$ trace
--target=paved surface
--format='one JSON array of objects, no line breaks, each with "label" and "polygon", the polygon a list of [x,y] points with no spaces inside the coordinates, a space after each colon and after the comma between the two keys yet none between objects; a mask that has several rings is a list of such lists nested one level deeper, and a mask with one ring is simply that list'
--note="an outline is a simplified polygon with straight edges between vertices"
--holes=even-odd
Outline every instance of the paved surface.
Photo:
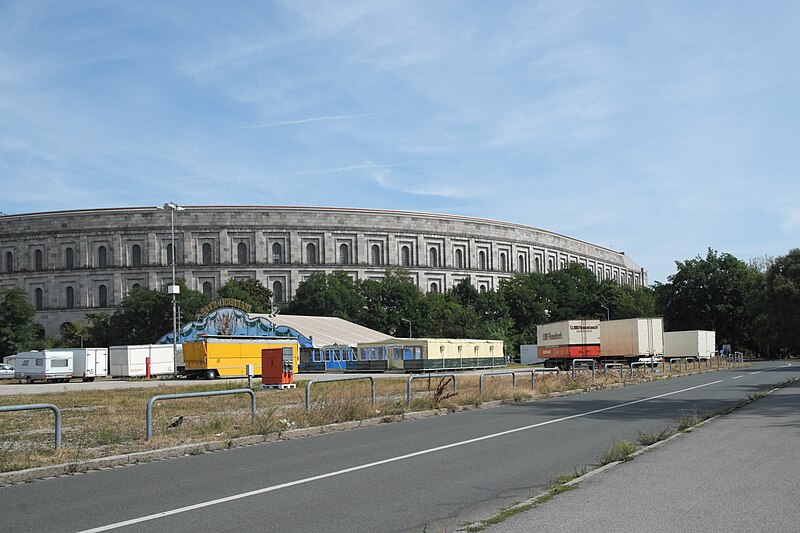
[{"label": "paved surface", "polygon": [[729,532],[800,532],[800,382],[796,382],[730,414],[713,421],[687,435],[672,440],[641,455],[634,460],[595,475],[580,483],[578,489],[561,495],[532,510],[514,517],[485,531],[507,533],[596,531],[621,532],[674,532],[678,531]]},{"label": "paved surface", "polygon": [[[638,430],[650,431],[664,427],[688,410],[716,410],[732,405],[765,386],[800,375],[800,366],[787,367],[782,363],[762,363],[752,368],[708,373],[574,396],[468,412],[199,455],[0,488],[0,500],[14,512],[4,514],[1,529],[10,531],[103,530],[108,526],[127,531],[183,532],[244,530],[353,532],[428,531],[454,531],[462,522],[488,517],[502,508],[541,492],[553,474],[564,474],[595,461],[613,439],[634,438]],[[657,494],[658,486],[648,487],[654,505],[667,505]]]}]

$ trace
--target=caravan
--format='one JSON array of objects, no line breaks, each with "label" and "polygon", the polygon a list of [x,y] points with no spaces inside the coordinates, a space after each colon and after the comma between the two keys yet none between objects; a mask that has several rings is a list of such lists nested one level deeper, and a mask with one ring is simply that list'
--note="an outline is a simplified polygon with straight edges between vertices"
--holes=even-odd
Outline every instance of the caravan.
[{"label": "caravan", "polygon": [[108,348],[73,348],[69,350],[73,353],[73,378],[80,378],[85,382],[90,382],[95,380],[95,378],[106,377],[108,374]]},{"label": "caravan", "polygon": [[24,380],[28,383],[44,380],[52,382],[68,382],[73,372],[73,353],[68,350],[44,350],[24,352],[4,358],[6,363],[14,365],[15,369],[15,380]]}]

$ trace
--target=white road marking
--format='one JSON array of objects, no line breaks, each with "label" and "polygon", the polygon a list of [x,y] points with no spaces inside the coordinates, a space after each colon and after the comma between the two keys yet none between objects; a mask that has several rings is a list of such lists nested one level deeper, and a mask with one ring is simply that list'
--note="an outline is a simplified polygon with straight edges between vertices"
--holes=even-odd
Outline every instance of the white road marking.
[{"label": "white road marking", "polygon": [[740,375],[738,376],[736,376],[732,378],[734,380],[739,379],[745,376]]},{"label": "white road marking", "polygon": [[[768,368],[763,370],[754,372],[750,372],[750,375],[758,374],[766,371],[773,370]],[[789,367],[792,366],[792,363],[785,363],[781,368]]]},{"label": "white road marking", "polygon": [[637,404],[721,383],[723,379],[650,397],[543,422],[436,447],[340,470],[246,492],[140,517],[82,531],[78,533],[92,533],[106,531],[187,512],[198,509],[250,497],[349,473],[400,461],[478,442],[544,426]]}]

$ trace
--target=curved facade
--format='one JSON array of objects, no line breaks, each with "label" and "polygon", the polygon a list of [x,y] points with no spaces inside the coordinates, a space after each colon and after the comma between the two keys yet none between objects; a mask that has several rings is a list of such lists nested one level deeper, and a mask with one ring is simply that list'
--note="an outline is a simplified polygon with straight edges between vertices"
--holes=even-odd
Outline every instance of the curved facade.
[{"label": "curved facade", "polygon": [[[387,266],[405,266],[423,291],[444,291],[467,277],[480,291],[493,289],[516,272],[546,272],[565,267],[570,262],[579,262],[594,272],[599,280],[608,279],[633,286],[647,284],[646,271],[620,252],[531,226],[467,217],[411,212],[361,209],[309,207],[189,207],[175,213],[176,274],[192,288],[212,294],[230,278],[255,278],[274,291],[276,305],[289,300],[302,281],[313,273],[343,270],[358,279],[381,279]],[[55,334],[63,322],[83,319],[86,312],[114,310],[126,293],[136,286],[158,288],[170,282],[172,249],[170,211],[147,207],[37,213],[0,216],[0,288],[23,287],[48,334]]]}]

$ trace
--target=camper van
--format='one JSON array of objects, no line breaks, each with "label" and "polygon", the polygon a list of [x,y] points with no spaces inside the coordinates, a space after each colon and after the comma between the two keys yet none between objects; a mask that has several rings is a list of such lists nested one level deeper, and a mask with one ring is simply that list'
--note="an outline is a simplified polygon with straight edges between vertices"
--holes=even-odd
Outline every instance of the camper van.
[{"label": "camper van", "polygon": [[6,358],[7,363],[14,365],[15,369],[15,380],[24,380],[31,384],[35,381],[68,382],[72,376],[73,370],[73,353],[68,350],[44,350],[38,351],[23,352]]}]

